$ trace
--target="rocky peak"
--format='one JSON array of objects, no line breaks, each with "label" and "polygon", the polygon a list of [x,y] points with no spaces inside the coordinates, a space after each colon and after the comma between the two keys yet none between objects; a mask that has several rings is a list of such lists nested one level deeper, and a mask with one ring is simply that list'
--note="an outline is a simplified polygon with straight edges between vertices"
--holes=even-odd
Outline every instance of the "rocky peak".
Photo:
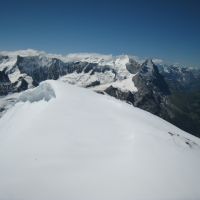
[{"label": "rocky peak", "polygon": [[126,65],[126,69],[132,74],[136,74],[139,70],[141,66],[138,62],[131,58],[129,58],[129,61]]},{"label": "rocky peak", "polygon": [[139,69],[139,73],[143,75],[144,76],[152,76],[153,74],[157,75],[155,74],[159,73],[157,66],[156,66],[152,60],[153,59],[147,59],[141,66],[140,71]]}]

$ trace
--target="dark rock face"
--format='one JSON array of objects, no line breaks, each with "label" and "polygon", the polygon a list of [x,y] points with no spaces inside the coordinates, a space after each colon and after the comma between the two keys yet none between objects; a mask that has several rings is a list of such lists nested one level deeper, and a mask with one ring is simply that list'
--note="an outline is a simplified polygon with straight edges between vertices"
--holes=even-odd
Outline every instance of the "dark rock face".
[{"label": "dark rock face", "polygon": [[14,83],[6,83],[0,84],[0,96],[8,95],[10,93],[20,92],[25,90],[28,89],[28,82],[27,84],[26,80],[22,79]]},{"label": "dark rock face", "polygon": [[0,96],[7,95],[11,90],[12,92],[12,85],[7,74],[5,73],[5,69],[4,71],[0,71]]},{"label": "dark rock face", "polygon": [[169,88],[163,76],[159,71],[157,66],[151,61],[153,60],[146,60],[142,65],[140,69],[138,74],[134,77],[135,82],[136,80],[136,84],[139,83],[137,84],[143,83],[143,86],[145,86],[152,90],[156,92],[158,92],[164,95],[169,95],[170,93]]},{"label": "dark rock face", "polygon": [[23,78],[19,78],[19,80],[15,83],[13,83],[14,88],[15,86],[15,91],[18,92],[20,92],[28,89],[28,85],[27,81]]},{"label": "dark rock face", "polygon": [[17,82],[13,83],[11,83],[8,76],[6,72],[6,70],[2,70],[4,71],[0,71],[0,96],[3,96],[9,94],[9,93],[20,92],[24,90],[28,89],[28,85],[27,81],[23,78],[21,76]]},{"label": "dark rock face", "polygon": [[130,62],[126,64],[126,67],[128,71],[132,74],[133,74],[137,73],[140,68],[141,67],[139,63],[138,63],[133,59],[130,58],[129,61]]},{"label": "dark rock face", "polygon": [[11,92],[14,92],[13,85],[8,83],[3,83],[5,84],[0,84],[0,96],[2,96],[6,95]]},{"label": "dark rock face", "polygon": [[24,73],[33,78],[33,85],[36,86],[41,82],[48,79],[52,79],[57,80],[58,78],[67,74],[74,73],[74,72],[78,73],[78,74],[83,72],[86,73],[90,73],[90,75],[92,75],[96,72],[98,73],[102,72],[103,73],[106,71],[112,71],[115,75],[115,71],[108,66],[100,66],[96,63],[80,62],[69,62],[65,63],[57,58],[53,58],[52,60],[45,60],[45,58],[40,58],[39,56],[35,56],[23,57],[18,56],[16,64],[16,67],[18,67],[21,73]]},{"label": "dark rock face", "polygon": [[7,60],[9,57],[8,56],[0,55],[0,64]]},{"label": "dark rock face", "polygon": [[168,66],[162,65],[164,66],[159,66],[159,70],[165,79],[165,80],[169,86],[169,87],[172,92],[181,91],[198,90],[200,86],[199,79],[200,81],[200,77],[198,74],[198,70],[196,70],[184,68],[173,66]]},{"label": "dark rock face", "polygon": [[41,58],[37,56],[29,57],[22,57],[18,56],[17,59],[16,65],[22,74],[23,73],[24,73],[33,78],[33,85],[36,86],[41,82],[48,79],[53,79],[55,80],[59,78],[59,76],[64,75],[69,71],[71,70],[66,64],[61,61],[57,59],[52,59],[52,62],[50,62],[44,58]]},{"label": "dark rock face", "polygon": [[108,66],[104,65],[106,66],[100,66],[97,64],[98,65],[94,64],[92,69],[90,73],[90,75],[94,75],[96,73],[105,73],[106,71],[110,71],[114,74],[115,74],[116,77],[116,71]]},{"label": "dark rock face", "polygon": [[90,84],[86,86],[86,88],[93,87],[99,85],[100,85],[100,81],[95,81]]},{"label": "dark rock face", "polygon": [[157,67],[151,60],[147,60],[141,67],[138,73],[133,78],[135,85],[138,89],[138,91],[134,96],[135,101],[134,102],[134,106],[139,107],[154,114],[161,116],[162,105],[163,105],[166,100],[166,98],[170,93],[168,86],[164,79],[164,78],[159,72]]},{"label": "dark rock face", "polygon": [[5,72],[5,69],[4,71],[0,71],[0,84],[5,83],[9,83],[10,81],[8,76]]},{"label": "dark rock face", "polygon": [[143,66],[135,65],[128,65],[130,71],[135,73],[138,69],[139,67],[139,70],[135,76],[133,77],[133,81],[135,85],[138,89],[138,92],[134,93],[130,92],[124,92],[119,89],[112,86],[111,86],[105,90],[106,93],[112,96],[125,101],[129,102],[135,106],[143,109],[157,115],[162,116],[163,116],[166,111],[165,112],[164,106],[167,100],[167,98],[170,94],[170,91],[167,84],[164,79],[164,77],[160,74],[158,69],[156,65],[150,60],[146,60],[142,65]]},{"label": "dark rock face", "polygon": [[124,92],[120,90],[119,89],[112,86],[108,87],[105,91],[105,93],[109,94],[109,95],[121,100],[125,101],[132,104],[134,103],[134,96],[132,92]]}]

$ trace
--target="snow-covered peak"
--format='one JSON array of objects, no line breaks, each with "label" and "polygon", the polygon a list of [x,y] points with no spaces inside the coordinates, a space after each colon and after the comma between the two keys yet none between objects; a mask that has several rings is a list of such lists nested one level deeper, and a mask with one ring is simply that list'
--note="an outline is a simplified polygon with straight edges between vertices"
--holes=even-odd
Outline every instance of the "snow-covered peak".
[{"label": "snow-covered peak", "polygon": [[152,73],[154,69],[154,65],[155,66],[152,60],[153,59],[147,59],[142,65],[140,71],[143,75],[147,76],[151,76]]},{"label": "snow-covered peak", "polygon": [[9,51],[1,51],[0,54],[2,56],[6,56],[7,58],[1,61],[0,64],[0,71],[4,70],[6,67],[8,71],[9,70],[14,66],[17,61],[17,57],[20,56],[24,57],[33,56],[40,56],[41,58],[43,57],[50,57],[50,55],[48,56],[48,54],[43,51],[39,51],[31,49],[27,49],[27,50]]},{"label": "snow-covered peak", "polygon": [[122,56],[117,56],[115,62],[116,65],[123,65],[123,66],[127,64],[129,61],[129,56],[127,55],[120,55]]},{"label": "snow-covered peak", "polygon": [[113,64],[119,65],[123,65],[129,62],[129,56],[127,55],[123,55],[117,56],[94,53],[71,53],[66,55],[56,54],[46,53],[45,51],[41,51],[30,49],[26,49],[28,50],[9,51],[0,51],[0,55],[3,55],[16,58],[18,56],[26,57],[29,56],[43,56],[49,58],[56,58],[60,59],[65,62],[77,62],[77,61],[93,63],[97,63],[101,65],[115,65]]},{"label": "snow-covered peak", "polygon": [[112,62],[113,58],[113,56],[112,55],[108,55],[93,53],[71,53],[73,54],[69,54],[65,56],[62,57],[66,60],[64,61],[74,61],[72,62],[79,61],[93,63],[98,63],[106,65],[107,63]]},{"label": "snow-covered peak", "polygon": [[[23,57],[30,56],[44,56],[48,58],[57,58],[63,61],[64,62],[74,62],[79,61],[93,63],[97,63],[101,65],[111,65],[123,63],[127,63],[128,59],[132,59],[136,61],[136,62],[140,64],[144,63],[146,59],[144,58],[133,55],[124,55],[114,56],[111,54],[88,53],[71,53],[64,55],[65,54],[60,54],[48,53],[44,51],[31,49],[26,49],[26,50],[6,51],[0,51],[0,55],[3,55],[8,56],[12,58],[16,58],[18,55]],[[165,64],[172,65],[180,67],[182,66],[180,64],[172,63],[165,63],[162,59],[153,57],[152,60],[155,64]]]},{"label": "snow-covered peak", "polygon": [[77,61],[93,63],[102,63],[100,64],[105,65],[108,63],[112,62],[114,58],[112,55],[108,55],[93,53],[71,53],[66,55],[56,54],[46,53],[45,51],[41,51],[30,49],[26,49],[28,50],[9,51],[0,51],[0,55],[6,55],[4,56],[15,57],[20,56],[24,57],[31,56],[42,56],[50,58],[56,58],[60,59],[65,62],[77,62]]},{"label": "snow-covered peak", "polygon": [[152,69],[154,64],[152,60],[153,59],[147,59],[146,64],[147,68]]},{"label": "snow-covered peak", "polygon": [[129,63],[129,56],[127,55],[121,55],[117,56],[101,54],[93,53],[77,53],[75,54],[69,54],[67,55],[62,58],[64,61],[70,61],[74,62],[78,61],[92,63],[96,63],[103,66],[107,65],[110,66],[117,68],[126,68],[126,64]]}]

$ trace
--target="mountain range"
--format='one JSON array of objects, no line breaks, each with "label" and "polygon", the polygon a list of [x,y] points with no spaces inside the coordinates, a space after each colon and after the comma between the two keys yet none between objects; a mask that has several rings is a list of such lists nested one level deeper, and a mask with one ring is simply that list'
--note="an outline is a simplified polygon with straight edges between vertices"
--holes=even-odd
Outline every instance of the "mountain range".
[{"label": "mountain range", "polygon": [[0,52],[0,116],[3,116],[9,108],[16,104],[18,95],[23,91],[38,86],[41,82],[49,79],[58,80],[68,83],[87,88],[103,95],[109,95],[126,102],[134,106],[147,111],[164,119],[182,129],[200,138],[200,70],[193,68],[179,66],[171,64],[166,64],[157,59],[139,59],[138,57],[125,55],[117,56],[85,53],[81,54],[56,55],[34,50],[22,50],[24,51]]}]

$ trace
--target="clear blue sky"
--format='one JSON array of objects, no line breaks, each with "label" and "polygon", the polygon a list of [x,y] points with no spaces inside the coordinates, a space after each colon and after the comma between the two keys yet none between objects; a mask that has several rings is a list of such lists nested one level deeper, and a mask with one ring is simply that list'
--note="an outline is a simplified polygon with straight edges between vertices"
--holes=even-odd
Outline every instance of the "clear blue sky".
[{"label": "clear blue sky", "polygon": [[56,0],[7,0],[0,3],[0,50],[12,50],[32,48],[46,51],[52,53],[61,53],[63,54],[77,52],[93,52],[117,55],[120,54],[131,54],[146,57],[159,57],[172,62],[178,62],[195,66],[200,66],[200,1],[196,0],[114,0],[81,0],[66,1]]}]

